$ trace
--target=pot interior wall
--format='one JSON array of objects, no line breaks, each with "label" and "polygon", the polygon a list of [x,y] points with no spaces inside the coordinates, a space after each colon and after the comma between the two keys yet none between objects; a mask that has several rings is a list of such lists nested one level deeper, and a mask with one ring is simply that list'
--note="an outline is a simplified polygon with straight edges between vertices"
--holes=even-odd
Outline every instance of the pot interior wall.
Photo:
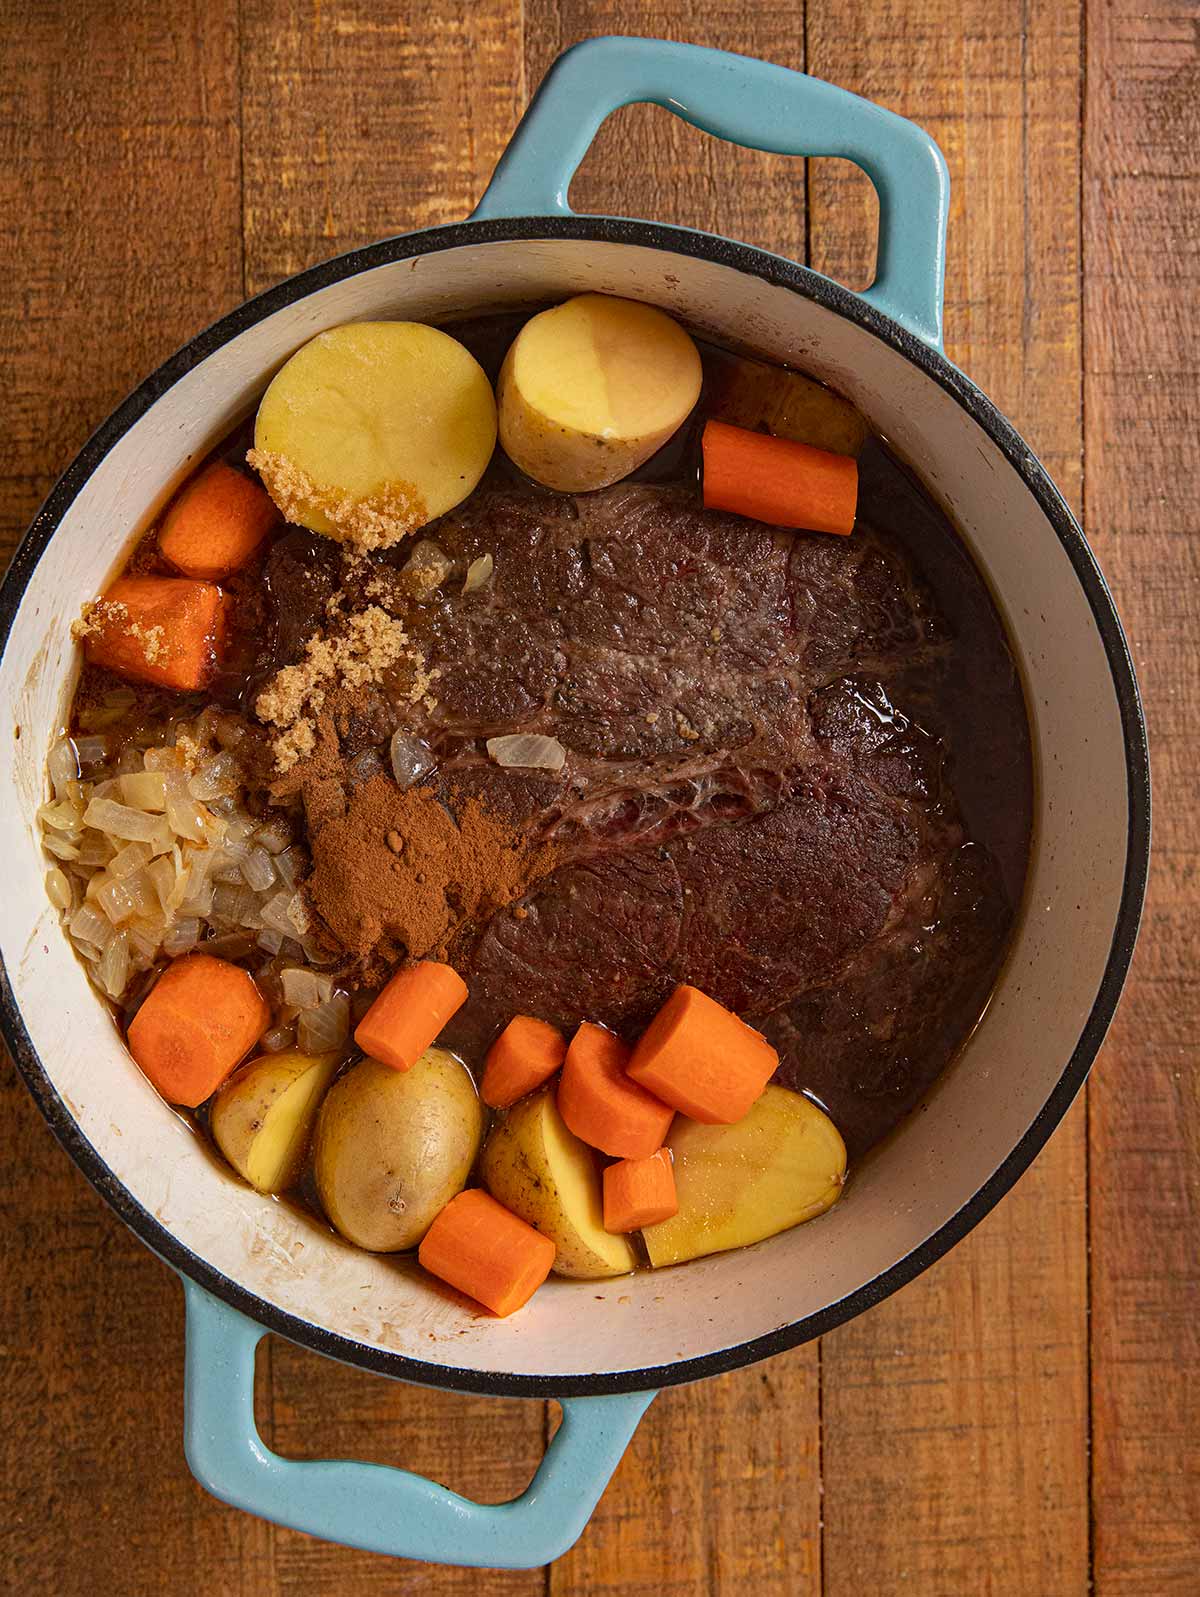
[{"label": "pot interior wall", "polygon": [[[1120,722],[1107,662],[1083,592],[1043,512],[998,448],[950,395],[870,332],[797,294],[728,266],[636,244],[558,239],[471,244],[389,263],[333,284],[255,324],[207,357],[149,408],[113,447],[70,507],[25,590],[0,669],[0,781],[8,798],[0,820],[7,889],[0,904],[0,949],[27,1031],[49,1078],[101,1159],[149,1214],[231,1280],[305,1321],[431,1364],[522,1374],[566,1375],[643,1368],[721,1350],[808,1316],[871,1281],[949,1221],[1013,1149],[1047,1100],[1078,1040],[1102,977],[1120,897],[1127,838],[1126,774]],[[951,512],[1004,608],[1029,690],[1039,775],[1037,842],[1025,916],[1008,966],[981,1026],[921,1109],[855,1175],[845,1201],[820,1221],[753,1248],[671,1271],[602,1283],[552,1282],[519,1317],[494,1323],[441,1294],[403,1262],[350,1249],[284,1204],[252,1194],[206,1155],[186,1125],[160,1102],[128,1058],[47,905],[34,825],[47,744],[61,717],[74,665],[68,627],[82,600],[101,588],[130,537],[218,436],[250,407],[269,375],[299,345],[326,326],[361,317],[431,318],[588,291],[614,292],[654,302],[720,341],[801,365],[852,397]]]}]

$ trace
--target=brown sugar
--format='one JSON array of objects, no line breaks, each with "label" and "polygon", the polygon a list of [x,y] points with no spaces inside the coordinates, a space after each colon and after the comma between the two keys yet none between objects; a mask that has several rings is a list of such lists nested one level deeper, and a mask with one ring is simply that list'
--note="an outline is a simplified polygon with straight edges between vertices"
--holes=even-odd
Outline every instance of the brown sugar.
[{"label": "brown sugar", "polygon": [[[319,631],[307,640],[301,661],[278,670],[257,696],[255,707],[257,717],[278,729],[274,744],[277,771],[283,772],[315,750],[317,720],[332,692],[350,690],[380,683],[388,672],[392,695],[413,704],[427,697],[437,672],[427,672],[421,652],[410,644],[403,623],[376,605],[346,617],[338,632]],[[406,666],[403,688],[397,679],[396,666]]]},{"label": "brown sugar", "polygon": [[338,489],[321,486],[285,455],[251,448],[245,459],[259,475],[273,500],[287,521],[306,525],[314,510],[329,524],[322,530],[329,536],[364,551],[388,548],[428,522],[429,514],[423,495],[412,483],[396,480],[384,484],[370,497],[355,498]]}]

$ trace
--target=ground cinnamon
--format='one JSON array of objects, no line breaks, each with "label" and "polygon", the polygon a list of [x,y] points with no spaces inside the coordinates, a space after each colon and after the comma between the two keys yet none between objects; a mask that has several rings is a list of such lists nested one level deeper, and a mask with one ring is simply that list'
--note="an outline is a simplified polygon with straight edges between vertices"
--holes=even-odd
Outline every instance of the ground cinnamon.
[{"label": "ground cinnamon", "polygon": [[380,773],[358,786],[341,807],[331,805],[327,788],[312,796],[318,801],[309,806],[309,842],[314,866],[305,886],[311,909],[350,959],[358,976],[367,982],[382,978],[402,960],[442,956],[464,924],[485,922],[494,912],[522,897],[532,881],[555,867],[555,849],[525,837],[490,812],[476,795],[461,798],[428,785],[402,791],[391,778]]}]

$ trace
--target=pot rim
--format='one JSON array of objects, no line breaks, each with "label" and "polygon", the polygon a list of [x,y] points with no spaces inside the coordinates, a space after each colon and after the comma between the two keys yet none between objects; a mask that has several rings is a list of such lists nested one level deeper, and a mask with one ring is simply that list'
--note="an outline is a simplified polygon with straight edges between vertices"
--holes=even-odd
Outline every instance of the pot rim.
[{"label": "pot rim", "polygon": [[1147,880],[1151,805],[1146,727],[1131,656],[1106,581],[1071,510],[1021,436],[982,391],[941,353],[846,288],[804,267],[751,245],[668,224],[607,217],[506,217],[460,223],[390,238],[318,264],[249,299],[189,341],[140,384],[95,431],[57,482],[22,539],[0,586],[0,667],[24,590],[66,512],[104,457],[166,391],[206,357],[285,305],[374,267],[472,244],[566,238],[632,244],[722,264],[794,292],[859,325],[898,352],[947,392],[990,437],[1031,492],[1066,553],[1090,607],[1104,649],[1120,714],[1127,773],[1129,820],[1122,896],[1103,977],[1075,1048],[1046,1102],[1011,1152],[969,1200],[931,1236],[868,1283],[811,1315],[725,1349],[659,1366],[597,1374],[527,1375],[432,1364],[356,1341],[288,1313],[231,1280],[183,1244],[136,1200],[84,1135],[38,1059],[5,970],[0,963],[0,1032],[29,1090],[57,1139],[92,1185],[149,1249],[185,1276],[275,1334],[341,1361],[409,1382],[461,1391],[536,1398],[637,1392],[687,1382],[739,1368],[813,1339],[880,1302],[928,1268],[984,1218],[1040,1152],[1082,1085],[1113,1017],[1133,952]]}]

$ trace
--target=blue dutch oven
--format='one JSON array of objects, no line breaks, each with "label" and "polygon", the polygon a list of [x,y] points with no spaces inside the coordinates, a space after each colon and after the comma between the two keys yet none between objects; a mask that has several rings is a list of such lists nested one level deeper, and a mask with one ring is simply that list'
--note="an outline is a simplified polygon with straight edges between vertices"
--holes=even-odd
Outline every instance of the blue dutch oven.
[{"label": "blue dutch oven", "polygon": [[[1027,444],[940,349],[948,175],[937,145],[918,127],[829,84],[762,62],[682,44],[605,37],[569,50],[544,81],[471,221],[392,238],[302,273],[238,308],[172,357],[104,423],[54,489],[23,542],[0,592],[0,756],[8,799],[0,824],[9,885],[0,908],[4,1036],[31,1091],[66,1150],[126,1222],[182,1278],[187,1300],[186,1452],[194,1473],[213,1494],[245,1510],[328,1539],[407,1558],[528,1568],[553,1560],[577,1539],[657,1387],[732,1370],[815,1337],[881,1300],[931,1264],[987,1213],[1042,1147],[1081,1084],[1111,1019],[1134,942],[1146,872],[1150,806],[1145,737],[1133,671],[1110,596],[1078,525]],[[523,1313],[499,1322],[448,1301],[404,1261],[360,1253],[220,1170],[133,1067],[47,905],[35,823],[49,738],[60,723],[76,669],[68,627],[81,599],[103,587],[135,527],[156,512],[196,459],[251,409],[274,370],[320,329],[358,318],[434,319],[554,300],[588,289],[650,301],[719,343],[805,368],[850,397],[953,517],[1004,613],[1027,690],[1037,767],[1036,828],[1027,899],[1009,960],[985,1018],[923,1108],[860,1166],[846,1200],[820,1221],[746,1250],[613,1282],[550,1281]],[[847,157],[865,170],[880,194],[877,280],[863,295],[757,248],[691,229],[571,213],[567,187],[598,126],[618,106],[651,101],[724,140],[779,153]],[[288,1462],[264,1446],[253,1419],[254,1348],[266,1331],[382,1375],[457,1390],[562,1400],[563,1422],[528,1490],[509,1504],[481,1506],[403,1470],[350,1461]]]}]

